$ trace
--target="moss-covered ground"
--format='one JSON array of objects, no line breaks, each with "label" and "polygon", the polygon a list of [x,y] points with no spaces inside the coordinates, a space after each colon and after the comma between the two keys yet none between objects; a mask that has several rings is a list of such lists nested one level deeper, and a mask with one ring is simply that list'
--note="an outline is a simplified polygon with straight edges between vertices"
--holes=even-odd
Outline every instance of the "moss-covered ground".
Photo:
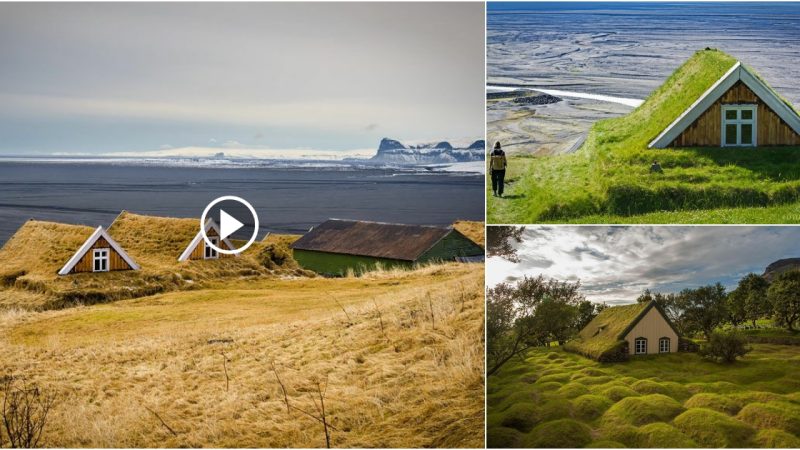
[{"label": "moss-covered ground", "polygon": [[[487,222],[492,223],[538,223],[542,222],[627,223],[799,223],[800,216],[800,148],[781,147],[749,149],[710,148],[648,149],[646,145],[699,97],[735,63],[735,58],[716,50],[699,51],[652,93],[643,104],[628,115],[600,121],[593,126],[581,148],[575,154],[548,156],[510,156],[507,172],[508,187],[504,198],[493,198],[487,180]],[[659,161],[664,173],[649,173],[652,161]]]},{"label": "moss-covered ground", "polygon": [[556,347],[530,351],[524,358],[514,359],[487,380],[488,447],[536,447],[540,448],[579,447],[659,447],[664,448],[715,447],[797,447],[800,442],[800,380],[796,375],[800,366],[800,346],[754,344],[752,352],[735,364],[723,365],[703,360],[697,354],[683,353],[638,357],[624,363],[602,364]]}]

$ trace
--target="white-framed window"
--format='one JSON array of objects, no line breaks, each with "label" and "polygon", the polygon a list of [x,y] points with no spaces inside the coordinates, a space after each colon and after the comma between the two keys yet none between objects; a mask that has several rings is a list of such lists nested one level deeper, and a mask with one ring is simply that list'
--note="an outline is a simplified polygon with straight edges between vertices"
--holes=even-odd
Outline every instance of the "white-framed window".
[{"label": "white-framed window", "polygon": [[635,339],[635,354],[647,354],[647,339],[642,337]]},{"label": "white-framed window", "polygon": [[757,146],[757,105],[751,104],[744,104],[740,105],[722,105],[722,127],[721,134],[723,147],[740,146]]},{"label": "white-framed window", "polygon": [[[218,254],[217,250],[210,246],[206,244],[205,247],[204,259],[218,259]],[[219,245],[219,238],[216,236],[209,236],[208,239],[212,244],[218,247]]]},{"label": "white-framed window", "polygon": [[105,248],[99,249],[93,249],[93,272],[104,272],[109,271],[109,249]]},{"label": "white-framed window", "polygon": [[670,353],[671,349],[670,348],[670,338],[666,337],[662,337],[659,341],[659,353]]}]

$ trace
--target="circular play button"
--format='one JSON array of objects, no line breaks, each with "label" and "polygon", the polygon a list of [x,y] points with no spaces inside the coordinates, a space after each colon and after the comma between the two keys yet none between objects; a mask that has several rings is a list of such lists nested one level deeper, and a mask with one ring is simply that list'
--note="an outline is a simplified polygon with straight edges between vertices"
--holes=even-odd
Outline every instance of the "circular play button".
[{"label": "circular play button", "polygon": [[[206,245],[223,254],[237,254],[247,249],[256,240],[259,227],[259,221],[257,213],[250,203],[238,196],[223,196],[214,200],[207,205],[200,219],[200,229]],[[243,246],[237,247],[232,244],[231,239],[249,239]],[[213,236],[209,238],[208,230],[214,230]]]}]

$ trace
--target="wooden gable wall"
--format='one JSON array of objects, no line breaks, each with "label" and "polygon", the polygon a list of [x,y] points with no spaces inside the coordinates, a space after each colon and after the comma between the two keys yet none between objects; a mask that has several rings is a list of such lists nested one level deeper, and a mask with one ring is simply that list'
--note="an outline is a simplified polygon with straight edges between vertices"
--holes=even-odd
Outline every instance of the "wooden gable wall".
[{"label": "wooden gable wall", "polygon": [[[189,257],[189,260],[204,260],[205,250],[206,244],[204,239],[202,238]],[[218,236],[218,233],[211,227],[206,233],[208,237]],[[233,250],[233,248],[229,248],[224,241],[220,241],[219,247],[225,249],[229,250]],[[219,258],[226,258],[236,256],[233,255],[218,253]]]},{"label": "wooden gable wall", "polygon": [[109,271],[128,270],[132,269],[128,263],[116,252],[104,238],[100,237],[82,257],[69,273],[93,272],[93,250],[98,249],[107,248],[109,251]]},{"label": "wooden gable wall", "polygon": [[721,130],[722,112],[721,108],[723,104],[757,104],[757,146],[800,146],[800,136],[796,133],[773,111],[750,90],[743,82],[739,81],[708,109],[673,141],[670,147],[721,147]]}]

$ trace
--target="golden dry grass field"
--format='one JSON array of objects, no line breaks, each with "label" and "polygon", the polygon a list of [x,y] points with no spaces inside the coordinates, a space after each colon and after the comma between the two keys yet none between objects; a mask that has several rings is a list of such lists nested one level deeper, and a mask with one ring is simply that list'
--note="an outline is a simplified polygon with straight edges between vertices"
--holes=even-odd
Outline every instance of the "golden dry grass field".
[{"label": "golden dry grass field", "polygon": [[[325,403],[333,447],[480,447],[484,446],[483,264],[450,264],[427,266],[411,271],[380,271],[357,278],[336,279],[291,277],[244,279],[105,304],[46,311],[7,309],[0,313],[0,374],[21,377],[58,395],[40,445],[63,447],[173,447],[196,446],[231,447],[325,447],[323,425],[297,410],[315,411],[316,382],[327,383]],[[293,408],[287,412],[284,392]],[[272,369],[273,363],[285,392]]]}]

